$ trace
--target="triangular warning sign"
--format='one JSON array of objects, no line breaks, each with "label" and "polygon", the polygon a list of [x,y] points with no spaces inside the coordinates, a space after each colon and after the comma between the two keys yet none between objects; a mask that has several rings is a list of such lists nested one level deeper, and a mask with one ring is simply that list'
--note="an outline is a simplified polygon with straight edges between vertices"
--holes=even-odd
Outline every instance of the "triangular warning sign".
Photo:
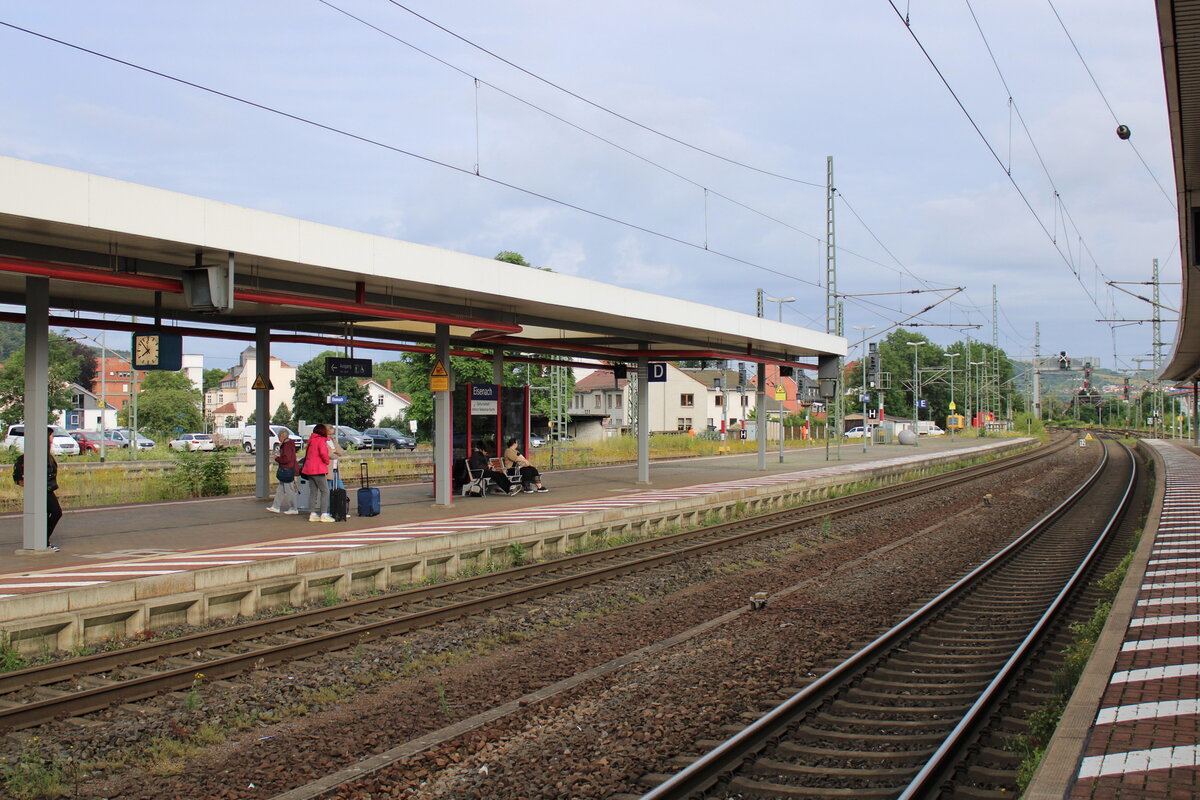
[{"label": "triangular warning sign", "polygon": [[440,360],[436,360],[431,373],[431,377],[448,377],[448,373]]},{"label": "triangular warning sign", "polygon": [[273,390],[273,386],[265,376],[260,374],[252,384],[252,390]]}]

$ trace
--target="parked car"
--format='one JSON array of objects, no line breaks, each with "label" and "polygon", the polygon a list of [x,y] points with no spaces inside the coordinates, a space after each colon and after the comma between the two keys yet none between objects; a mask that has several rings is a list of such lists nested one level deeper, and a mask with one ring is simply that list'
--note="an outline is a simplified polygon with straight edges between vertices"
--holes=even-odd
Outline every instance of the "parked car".
[{"label": "parked car", "polygon": [[[73,438],[65,433],[62,429],[53,426],[47,429],[47,435],[52,428],[54,433],[50,449],[53,455],[78,455],[80,451],[80,446]],[[24,453],[24,444],[25,426],[20,423],[8,426],[4,443],[5,447],[14,448],[19,452]]]},{"label": "parked car", "polygon": [[339,446],[344,448],[365,449],[373,449],[374,445],[372,437],[369,436],[360,431],[348,426],[336,426]]},{"label": "parked car", "polygon": [[103,437],[99,432],[73,430],[67,433],[76,441],[80,448],[80,453],[95,452],[99,452]]},{"label": "parked car", "polygon": [[561,444],[573,444],[575,440],[573,436],[568,434],[551,434],[550,439],[558,442]]},{"label": "parked car", "polygon": [[[296,440],[298,450],[303,448],[303,440],[299,435],[286,426],[273,424],[268,426],[269,430],[268,441],[271,452],[278,452],[279,446],[279,434],[280,430],[286,430],[290,438]],[[250,426],[243,429],[242,446],[245,452],[251,454],[255,453],[257,432],[256,426]]]},{"label": "parked car", "polygon": [[[134,435],[127,429],[109,429],[104,432],[107,439],[107,446],[113,446],[121,448],[129,448],[134,439]],[[139,450],[148,450],[155,447],[155,442],[142,434],[138,433],[136,436],[137,446]]]},{"label": "parked car", "polygon": [[537,448],[542,446],[546,443],[546,439],[539,435],[530,435],[529,440],[529,448]]},{"label": "parked car", "polygon": [[174,450],[181,451],[213,451],[215,448],[215,443],[211,434],[201,433],[185,433],[180,435],[169,443],[169,447]]},{"label": "parked car", "polygon": [[934,436],[940,436],[945,435],[946,431],[935,424],[930,425],[923,425],[919,431],[919,435]]},{"label": "parked car", "polygon": [[362,432],[372,438],[374,449],[397,449],[406,448],[411,451],[417,446],[414,438],[393,428],[370,428]]},{"label": "parked car", "polygon": [[864,437],[864,429],[861,425],[853,428],[846,430],[844,434],[844,438],[856,438],[860,439]]}]

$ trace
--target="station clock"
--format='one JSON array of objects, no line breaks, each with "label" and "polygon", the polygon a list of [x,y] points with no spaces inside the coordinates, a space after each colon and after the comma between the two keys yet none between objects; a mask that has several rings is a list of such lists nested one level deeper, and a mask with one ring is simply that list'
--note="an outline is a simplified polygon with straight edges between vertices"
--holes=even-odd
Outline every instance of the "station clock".
[{"label": "station clock", "polygon": [[175,333],[152,330],[135,332],[132,337],[132,367],[138,370],[157,370],[176,371],[182,368],[182,335]]}]

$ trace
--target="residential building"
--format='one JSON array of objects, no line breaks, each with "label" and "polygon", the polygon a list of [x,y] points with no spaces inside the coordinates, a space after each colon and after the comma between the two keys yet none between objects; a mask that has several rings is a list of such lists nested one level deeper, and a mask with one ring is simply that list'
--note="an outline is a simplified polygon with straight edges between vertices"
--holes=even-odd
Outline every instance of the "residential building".
[{"label": "residential building", "polygon": [[[97,399],[119,410],[132,400],[134,377],[130,361],[114,355],[96,357],[96,368],[95,377],[89,391]],[[139,387],[145,379],[147,372],[138,370],[137,381]]]},{"label": "residential building", "polygon": [[[252,345],[241,352],[239,361],[220,381],[217,387],[204,393],[204,410],[206,414],[213,416],[218,427],[236,427],[244,424],[256,407],[256,391],[252,388],[258,373],[255,349]],[[292,383],[296,376],[296,369],[272,355],[268,371],[268,379],[272,387],[268,395],[269,415],[273,415],[281,403],[287,403],[292,408],[293,391]]]},{"label": "residential building", "polygon": [[117,408],[110,406],[103,408],[97,395],[76,383],[69,383],[68,388],[72,395],[71,407],[58,413],[55,423],[68,430],[80,430],[97,431],[102,429],[101,416],[105,417],[103,428],[118,428]]},{"label": "residential building", "polygon": [[383,384],[373,379],[368,379],[360,382],[367,392],[371,405],[374,410],[372,421],[378,426],[382,420],[389,418],[404,419],[411,404],[411,399],[408,395],[399,393],[393,390],[391,379],[386,379]]}]

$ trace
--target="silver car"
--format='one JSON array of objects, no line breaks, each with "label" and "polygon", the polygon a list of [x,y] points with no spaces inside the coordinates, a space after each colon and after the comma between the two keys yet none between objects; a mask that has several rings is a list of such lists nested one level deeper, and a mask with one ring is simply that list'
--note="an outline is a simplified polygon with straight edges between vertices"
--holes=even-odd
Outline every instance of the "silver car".
[{"label": "silver car", "polygon": [[169,443],[169,447],[174,450],[181,451],[211,451],[215,449],[215,444],[212,435],[203,433],[184,433]]}]

